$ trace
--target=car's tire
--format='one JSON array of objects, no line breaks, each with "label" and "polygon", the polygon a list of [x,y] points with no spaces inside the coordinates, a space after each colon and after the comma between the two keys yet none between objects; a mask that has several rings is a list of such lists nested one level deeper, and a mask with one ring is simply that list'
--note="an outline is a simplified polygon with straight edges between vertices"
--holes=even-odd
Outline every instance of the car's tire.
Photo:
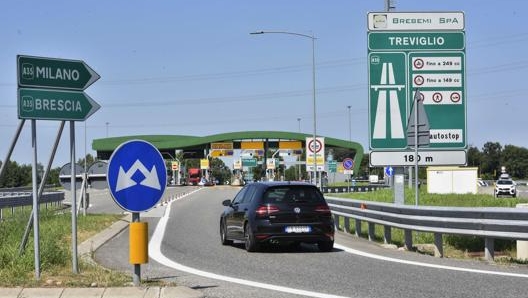
[{"label": "car's tire", "polygon": [[220,236],[222,245],[230,245],[234,242],[232,240],[228,240],[227,237],[227,228],[224,220],[221,220],[220,225]]},{"label": "car's tire", "polygon": [[258,248],[259,246],[249,226],[249,224],[246,224],[244,227],[244,236],[245,248],[247,252],[254,252],[258,251]]},{"label": "car's tire", "polygon": [[319,242],[318,243],[318,247],[321,252],[329,252],[333,250],[334,241],[321,241]]}]

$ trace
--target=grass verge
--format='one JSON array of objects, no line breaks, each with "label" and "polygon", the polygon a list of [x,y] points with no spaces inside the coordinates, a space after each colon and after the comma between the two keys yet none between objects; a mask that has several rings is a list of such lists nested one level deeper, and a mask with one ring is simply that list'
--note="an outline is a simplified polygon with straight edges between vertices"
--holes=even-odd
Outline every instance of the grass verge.
[{"label": "grass verge", "polygon": [[[471,207],[514,207],[520,203],[528,203],[528,199],[514,198],[495,198],[491,195],[485,194],[430,194],[423,188],[419,190],[419,205],[426,206]],[[444,251],[444,257],[461,258],[483,258],[484,238],[471,236],[447,235],[443,235]],[[527,264],[528,262],[516,259],[516,240],[495,239],[495,254],[499,262],[506,263]],[[392,189],[382,189],[377,191],[364,193],[332,194],[331,196],[367,201],[390,203],[394,203],[394,194]],[[413,244],[420,252],[433,255],[434,251],[430,250],[428,244],[434,243],[434,233],[413,232]],[[391,228],[392,243],[400,247],[404,245],[404,235],[403,230],[395,228]],[[405,189],[405,205],[415,205],[415,194],[414,189],[410,190]],[[383,242],[383,226],[375,225],[375,241],[379,242]],[[361,233],[362,237],[367,237],[368,233],[368,225],[364,222],[361,226]],[[356,228],[354,220],[350,220],[349,232],[355,233]],[[344,227],[344,219],[341,218],[339,226]]]},{"label": "grass verge", "polygon": [[[35,258],[33,232],[31,233],[25,250],[20,255],[19,248],[29,216],[31,211],[18,211],[0,222],[0,279],[0,287],[37,287],[41,286],[54,287],[106,287],[131,285],[132,279],[130,274],[108,270],[100,266],[85,262],[79,256],[78,263],[79,274],[73,273],[71,239],[71,213],[54,210],[41,210],[39,216],[39,240],[40,278],[36,279],[34,263]],[[122,217],[122,215],[89,215],[77,217],[77,240],[79,244],[108,227]]]}]

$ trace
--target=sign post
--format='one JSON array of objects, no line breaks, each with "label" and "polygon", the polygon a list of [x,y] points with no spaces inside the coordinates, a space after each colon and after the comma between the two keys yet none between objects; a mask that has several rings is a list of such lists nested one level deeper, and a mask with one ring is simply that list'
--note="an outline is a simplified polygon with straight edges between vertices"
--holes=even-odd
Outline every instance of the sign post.
[{"label": "sign post", "polygon": [[35,271],[36,279],[40,278],[38,208],[38,197],[35,190],[37,181],[35,173],[37,168],[36,119],[70,121],[70,151],[71,159],[72,225],[72,269],[74,273],[78,273],[77,249],[77,232],[75,174],[75,121],[84,121],[101,107],[82,91],[100,78],[98,74],[82,61],[18,55],[17,62],[18,108],[18,118],[23,119],[31,119],[32,135],[32,146],[34,151],[33,170],[33,213],[35,252]]},{"label": "sign post", "polygon": [[[313,176],[314,178],[313,184],[317,185],[317,171],[324,171],[325,161],[325,155],[324,157],[325,148],[324,137],[318,137],[314,139],[313,137],[306,137],[306,172],[315,172]],[[316,167],[314,170],[314,166]]]},{"label": "sign post", "polygon": [[402,161],[386,162],[393,154],[406,155],[413,152],[408,149],[407,127],[411,109],[414,104],[415,92],[419,87],[420,100],[429,121],[430,130],[427,136],[430,142],[429,149],[435,152],[430,158],[438,158],[439,162],[429,160],[429,163],[439,164],[460,165],[466,164],[466,160],[460,160],[460,154],[451,151],[464,151],[467,147],[465,73],[465,47],[464,14],[460,12],[370,12],[368,18],[369,122],[369,147],[376,158],[370,158],[371,166],[396,165]]},{"label": "sign post", "polygon": [[348,192],[350,192],[351,185],[352,183],[352,179],[354,164],[354,160],[351,158],[345,158],[342,163],[342,165],[344,169],[344,174],[349,174],[349,183]]},{"label": "sign post", "polygon": [[146,222],[140,222],[140,212],[149,210],[155,206],[163,196],[166,187],[167,175],[165,163],[161,154],[156,147],[146,141],[138,140],[133,140],[121,144],[113,153],[109,160],[107,177],[108,187],[115,202],[123,209],[132,212],[132,222],[130,226],[129,244],[130,248],[130,263],[134,265],[134,272],[133,281],[135,286],[140,286],[141,274],[140,264],[148,263],[148,226]]}]

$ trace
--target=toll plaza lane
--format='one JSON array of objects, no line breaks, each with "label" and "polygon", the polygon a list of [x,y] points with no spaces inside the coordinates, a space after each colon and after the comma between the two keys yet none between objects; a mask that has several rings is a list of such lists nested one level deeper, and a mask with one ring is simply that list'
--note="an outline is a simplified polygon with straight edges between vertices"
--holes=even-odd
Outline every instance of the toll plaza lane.
[{"label": "toll plaza lane", "polygon": [[[233,197],[238,188],[228,187],[205,188],[173,202],[165,211],[164,217],[158,212],[141,214],[142,221],[148,221],[150,246],[154,246],[154,235],[159,232],[158,227],[165,227],[159,246],[159,254],[154,257],[164,263],[156,263],[151,250],[149,263],[142,265],[142,280],[161,279],[200,290],[208,297],[416,297],[522,297],[526,292],[524,286],[528,278],[527,266],[511,267],[493,265],[478,261],[439,259],[414,253],[383,248],[372,242],[339,233],[336,238],[336,248],[331,253],[320,253],[315,246],[303,245],[299,250],[288,248],[273,248],[255,253],[247,253],[242,245],[222,246],[219,237],[219,214],[223,210],[222,201]],[[95,252],[95,260],[109,269],[133,272],[133,266],[128,263],[128,231],[126,230]]]}]

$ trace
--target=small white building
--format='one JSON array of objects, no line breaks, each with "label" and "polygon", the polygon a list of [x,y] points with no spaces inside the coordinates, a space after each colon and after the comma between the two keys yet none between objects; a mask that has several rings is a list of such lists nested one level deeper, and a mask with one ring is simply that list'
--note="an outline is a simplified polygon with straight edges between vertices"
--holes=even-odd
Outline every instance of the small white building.
[{"label": "small white building", "polygon": [[477,182],[478,176],[478,168],[474,167],[427,167],[427,187],[428,193],[449,194],[449,193],[462,194],[472,193],[473,194],[477,194],[478,190]]}]

